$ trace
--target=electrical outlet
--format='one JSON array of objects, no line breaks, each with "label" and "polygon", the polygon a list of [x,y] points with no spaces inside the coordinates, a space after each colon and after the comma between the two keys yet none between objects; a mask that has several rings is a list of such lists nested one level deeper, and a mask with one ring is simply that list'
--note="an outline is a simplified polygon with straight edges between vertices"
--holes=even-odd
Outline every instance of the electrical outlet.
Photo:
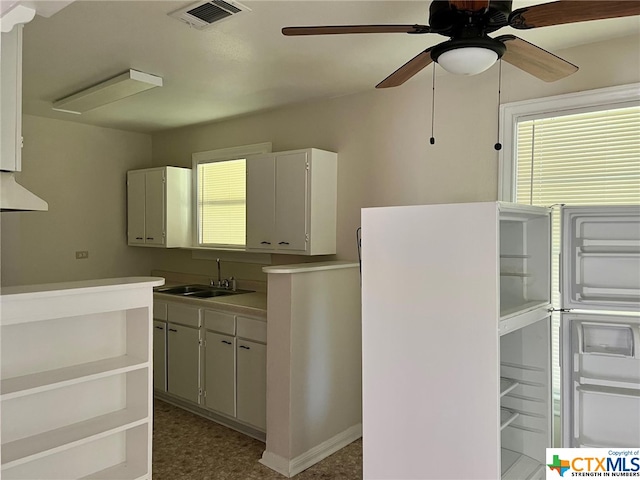
[{"label": "electrical outlet", "polygon": [[90,252],[86,251],[77,251],[75,252],[76,256],[76,259],[87,259],[89,255],[87,254]]}]

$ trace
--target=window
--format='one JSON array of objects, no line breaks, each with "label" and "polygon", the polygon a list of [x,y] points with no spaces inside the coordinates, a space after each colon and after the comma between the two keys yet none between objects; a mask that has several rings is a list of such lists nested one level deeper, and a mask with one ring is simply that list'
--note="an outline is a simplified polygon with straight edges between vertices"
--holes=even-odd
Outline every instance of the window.
[{"label": "window", "polygon": [[197,168],[198,183],[197,202],[199,233],[198,244],[203,245],[218,245],[243,246],[246,242],[246,159],[236,159],[204,163],[200,163]]},{"label": "window", "polygon": [[[606,204],[640,204],[640,91],[637,86],[612,88],[501,106],[504,129],[505,148],[501,160],[500,199],[525,204],[549,206],[557,204],[583,205]],[[553,317],[553,380],[556,414],[559,410],[560,381],[559,360],[559,319]],[[559,306],[559,261],[552,261],[552,300],[555,306]],[[560,252],[560,218],[554,214],[553,224],[552,253],[556,260]]]},{"label": "window", "polygon": [[194,153],[192,157],[195,174],[195,207],[197,244],[206,247],[240,248],[246,245],[246,156],[254,154],[271,152],[271,143],[264,143],[204,152]]}]

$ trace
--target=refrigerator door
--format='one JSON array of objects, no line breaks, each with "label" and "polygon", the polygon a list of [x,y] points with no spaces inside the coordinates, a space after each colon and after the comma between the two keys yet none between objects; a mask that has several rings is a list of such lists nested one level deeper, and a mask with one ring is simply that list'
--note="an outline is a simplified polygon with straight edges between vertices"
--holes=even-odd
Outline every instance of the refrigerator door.
[{"label": "refrigerator door", "polygon": [[563,313],[561,320],[562,346],[562,433],[563,447],[585,447],[610,448],[635,446],[640,445],[640,319],[637,315],[577,313]]},{"label": "refrigerator door", "polygon": [[561,273],[562,307],[566,309],[624,311],[640,311],[640,206],[591,206],[587,207],[563,207],[562,212],[562,256]]}]

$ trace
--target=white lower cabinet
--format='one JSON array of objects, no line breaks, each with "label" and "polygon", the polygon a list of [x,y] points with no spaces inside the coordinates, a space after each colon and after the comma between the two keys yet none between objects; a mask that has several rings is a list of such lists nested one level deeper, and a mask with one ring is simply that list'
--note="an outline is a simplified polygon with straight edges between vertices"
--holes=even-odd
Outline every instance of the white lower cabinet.
[{"label": "white lower cabinet", "polygon": [[[240,426],[245,426],[244,432],[266,431],[266,357],[267,325],[264,319],[246,317],[223,311],[154,300],[154,373],[155,393],[189,401],[194,407],[219,414],[241,430]],[[166,330],[166,348],[163,343],[163,326]],[[166,390],[161,386],[166,378]]]},{"label": "white lower cabinet", "polygon": [[[190,402],[200,403],[200,360],[201,354],[200,309],[195,307],[182,304],[167,303],[167,359],[166,363],[167,379],[167,392]],[[156,310],[163,311],[160,307]]]},{"label": "white lower cabinet", "polygon": [[237,419],[266,431],[266,345],[246,340],[238,340],[237,347]]},{"label": "white lower cabinet", "polygon": [[199,352],[200,336],[199,329],[171,323],[167,324],[167,368],[168,386],[167,391],[172,394],[195,403],[199,403],[199,370],[200,356]]},{"label": "white lower cabinet", "polygon": [[236,339],[232,336],[206,331],[205,336],[206,343],[204,361],[205,406],[211,409],[233,417],[236,415],[235,394]]},{"label": "white lower cabinet", "polygon": [[166,362],[167,344],[167,325],[164,321],[154,320],[153,341],[153,382],[155,390],[163,391],[167,390]]}]

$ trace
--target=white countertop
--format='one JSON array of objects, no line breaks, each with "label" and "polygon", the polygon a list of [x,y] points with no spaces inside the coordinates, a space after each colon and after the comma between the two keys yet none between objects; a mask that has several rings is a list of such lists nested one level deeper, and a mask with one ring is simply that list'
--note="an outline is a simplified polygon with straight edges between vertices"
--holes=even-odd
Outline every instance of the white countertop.
[{"label": "white countertop", "polygon": [[328,261],[326,262],[318,262],[284,265],[263,267],[263,272],[270,274],[287,274],[306,273],[310,272],[332,270],[336,269],[355,268],[359,267],[359,262],[333,261]]},{"label": "white countertop", "polygon": [[135,287],[154,287],[164,285],[164,278],[158,277],[123,277],[118,278],[97,279],[81,281],[66,282],[20,286],[0,287],[0,295],[3,297],[22,295],[34,296],[53,296],[57,294],[69,295],[71,289],[80,293],[86,293],[93,290],[114,290]]},{"label": "white countertop", "polygon": [[169,302],[188,304],[202,308],[219,309],[238,314],[247,315],[266,319],[267,309],[267,294],[263,292],[257,292],[209,298],[195,298],[187,296],[172,295],[159,292],[154,292],[154,299]]}]

